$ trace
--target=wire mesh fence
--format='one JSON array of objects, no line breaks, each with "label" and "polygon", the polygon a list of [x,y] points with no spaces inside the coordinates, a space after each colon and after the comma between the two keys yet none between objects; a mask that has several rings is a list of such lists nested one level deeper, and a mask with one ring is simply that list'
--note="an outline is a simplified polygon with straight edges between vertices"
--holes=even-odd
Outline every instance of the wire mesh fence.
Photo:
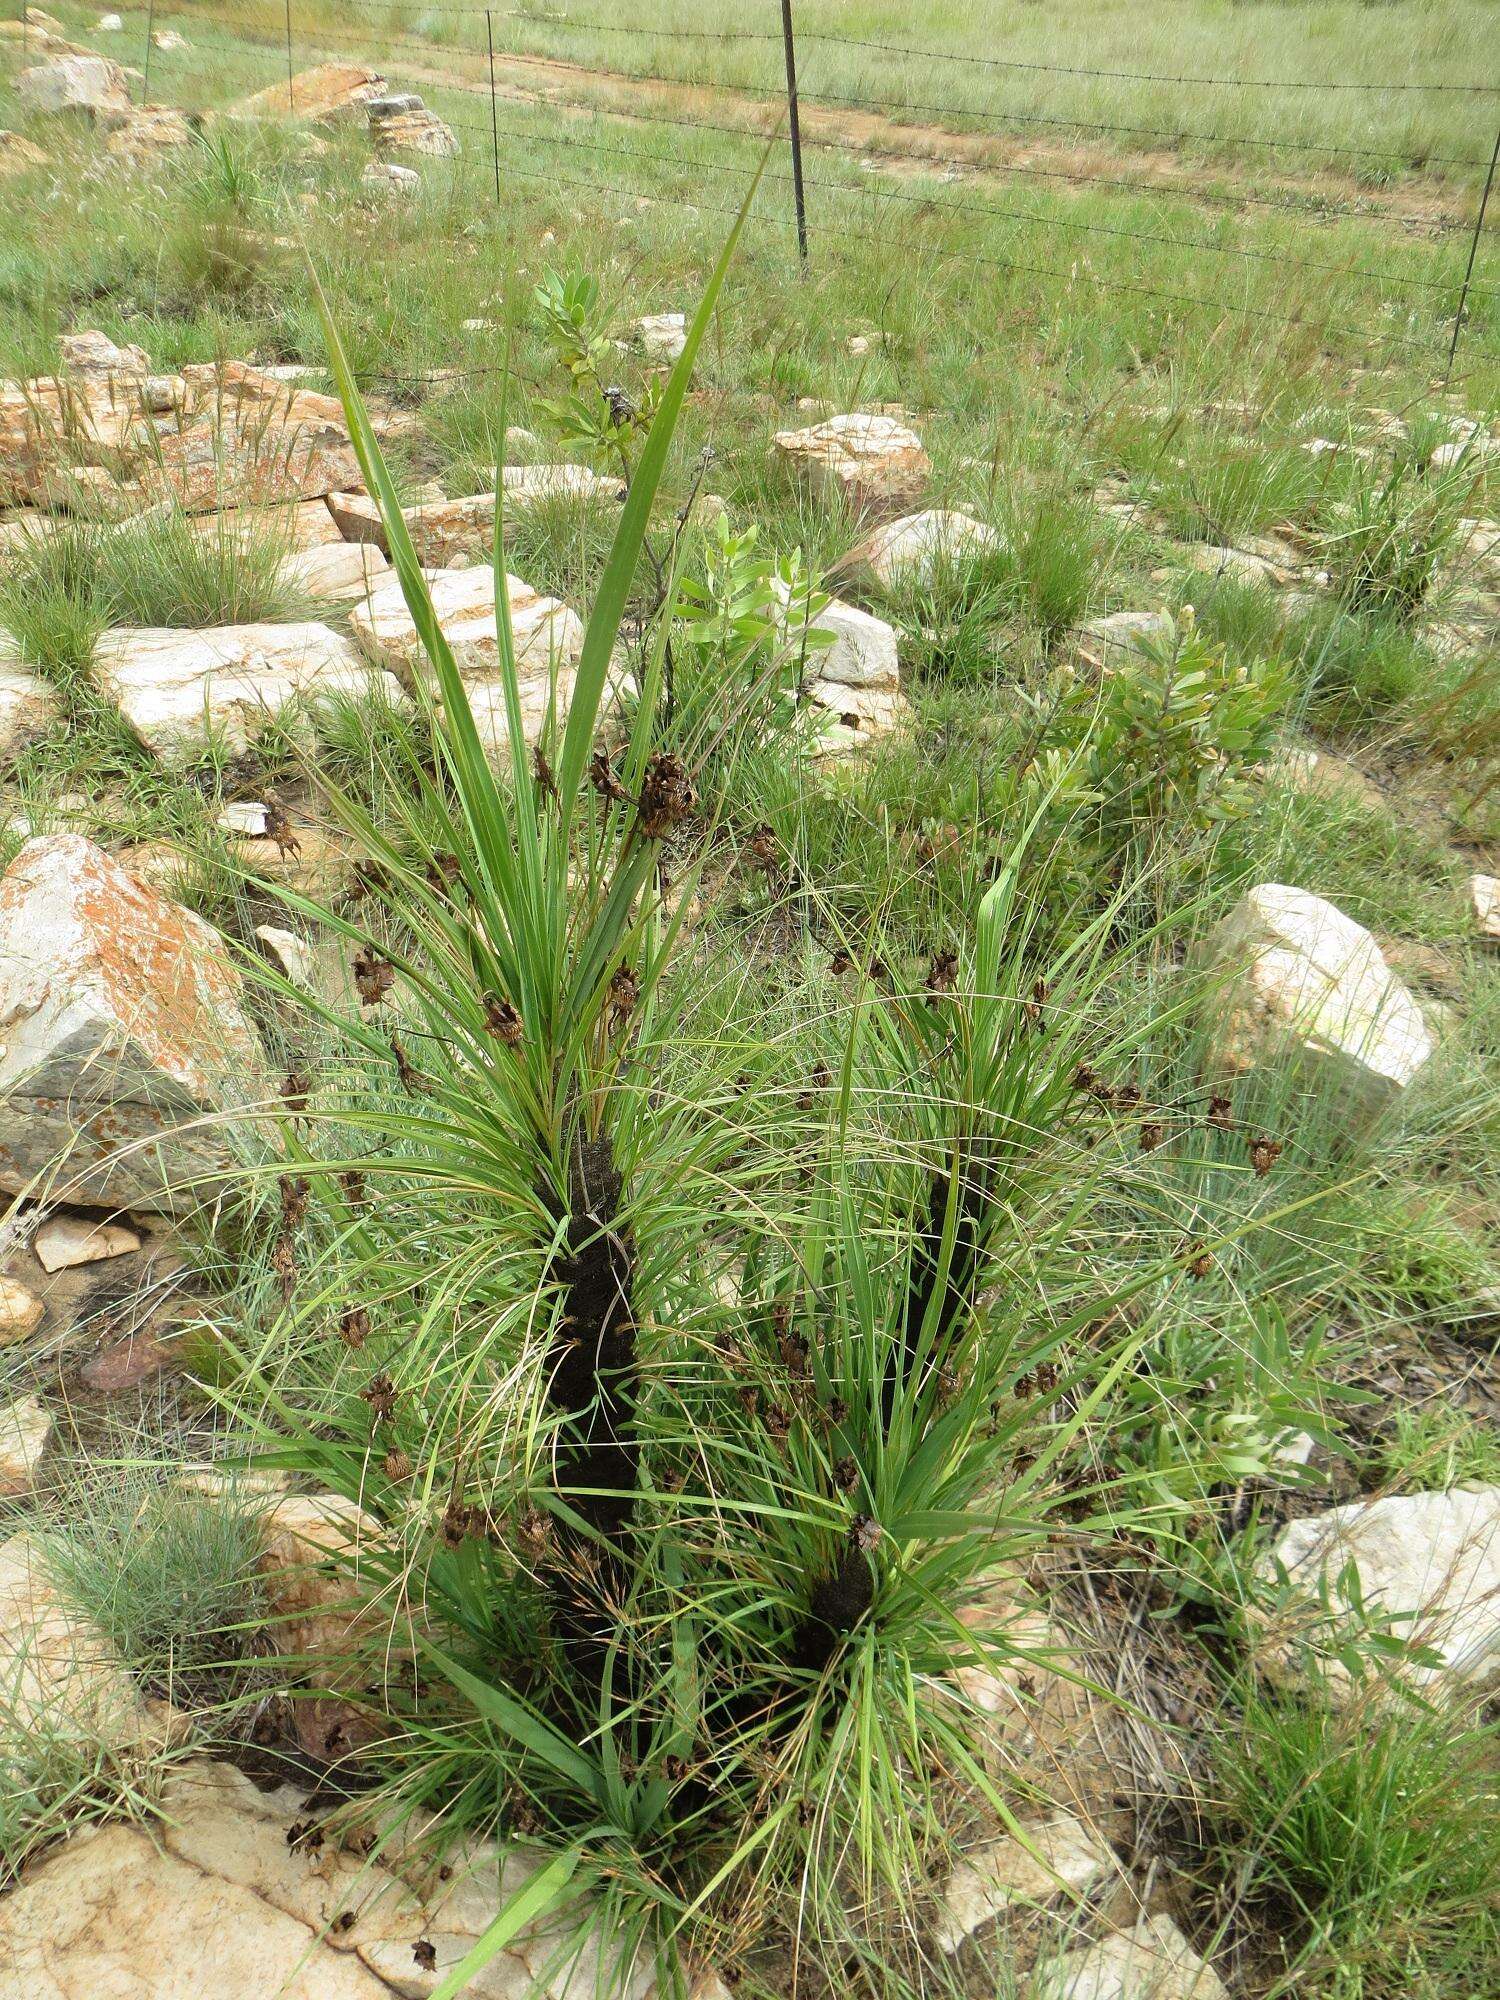
[{"label": "wire mesh fence", "polygon": [[[603,19],[602,12],[519,11],[455,0],[416,5],[407,0],[241,0],[232,4],[123,0],[113,37],[90,44],[133,63],[140,98],[163,103],[204,88],[204,62],[271,91],[321,62],[351,62],[444,96],[443,117],[465,148],[488,156],[495,203],[517,179],[626,199],[644,192],[643,173],[684,178],[698,212],[733,215],[768,143],[785,157],[765,164],[755,214],[806,261],[836,257],[844,244],[913,240],[958,221],[987,233],[960,253],[978,269],[1069,283],[1255,327],[1306,327],[1315,302],[1337,313],[1346,283],[1362,310],[1373,292],[1387,318],[1367,344],[1451,369],[1466,327],[1500,295],[1488,261],[1500,148],[1500,77],[1218,74],[1061,61],[847,34],[797,24],[792,0],[762,0],[765,24]],[[1147,282],[1138,271],[1090,268],[1080,249],[1180,260],[1183,282]],[[47,51],[45,19],[23,5],[6,47],[24,63]],[[1255,299],[1233,294],[1229,275],[1255,273],[1264,283]],[[1227,121],[1201,115],[1208,98],[1240,106]],[[1173,107],[1166,120],[1131,112],[1132,101]],[[1315,124],[1325,103],[1339,106],[1337,125]],[[189,72],[177,61],[179,36],[197,59]],[[1432,103],[1444,106],[1440,128],[1423,122]]]}]

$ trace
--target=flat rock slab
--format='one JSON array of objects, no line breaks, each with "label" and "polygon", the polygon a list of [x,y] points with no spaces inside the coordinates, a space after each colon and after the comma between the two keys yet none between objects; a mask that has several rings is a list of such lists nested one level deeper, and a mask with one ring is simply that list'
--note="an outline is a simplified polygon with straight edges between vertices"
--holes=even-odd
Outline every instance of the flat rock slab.
[{"label": "flat rock slab", "polygon": [[1141,1918],[1132,1928],[1116,1932],[1097,1943],[1069,1952],[1036,1973],[1027,1986],[1028,2000],[1228,2000],[1227,1991],[1210,1966],[1197,1955],[1169,1917],[1158,1915]]},{"label": "flat rock slab", "polygon": [[[144,2000],[197,1992],[228,2000],[378,2000],[431,1995],[544,1860],[532,1850],[483,1844],[451,1858],[443,1881],[411,1851],[387,1851],[377,1860],[344,1852],[332,1836],[318,1841],[288,1837],[310,1818],[303,1793],[289,1786],[264,1794],[230,1766],[198,1759],[181,1764],[164,1785],[161,1823],[149,1827],[113,1825],[78,1833],[32,1866],[0,1905],[0,1954],[13,1992],[30,2000]],[[585,2000],[609,1977],[607,1948],[597,1936],[566,1958],[560,1934],[543,1923],[523,1928],[463,1989],[474,2000]],[[646,2000],[654,1985],[650,1970],[623,1969],[615,1984],[624,2000]],[[421,1940],[433,1946],[431,1968],[420,1963],[413,1947]]]},{"label": "flat rock slab", "polygon": [[1112,1851],[1072,1815],[1064,1813],[1024,1828],[1025,1842],[1013,1835],[983,1844],[969,1852],[952,1873],[946,1886],[934,1941],[943,1953],[952,1954],[982,1926],[1014,1907],[1041,1906],[1063,1897],[1082,1897],[1116,1868]]},{"label": "flat rock slab", "polygon": [[[1500,1675],[1500,1486],[1472,1490],[1438,1491],[1355,1503],[1293,1521],[1284,1528],[1260,1572],[1269,1585],[1284,1567],[1293,1585],[1307,1596],[1311,1613],[1294,1640],[1273,1639],[1271,1655],[1284,1670],[1305,1662],[1336,1692],[1347,1690],[1351,1678],[1330,1649],[1359,1626],[1358,1615],[1340,1578],[1351,1562],[1359,1577],[1359,1598],[1377,1620],[1393,1620],[1394,1635],[1432,1649],[1437,1662],[1405,1666],[1406,1677],[1431,1687],[1449,1680],[1484,1683]],[[1333,1616],[1323,1615],[1324,1592]]]},{"label": "flat rock slab", "polygon": [[1412,1082],[1433,1053],[1434,1042],[1416,1002],[1391,970],[1371,934],[1333,904],[1300,888],[1264,883],[1251,889],[1222,921],[1208,947],[1222,980],[1213,1000],[1215,1062],[1232,1073],[1245,1070],[1264,1057],[1294,1053],[1313,1060],[1371,1111]]},{"label": "flat rock slab", "polygon": [[1092,620],[1078,629],[1079,650],[1089,664],[1117,669],[1143,657],[1147,651],[1172,642],[1177,634],[1175,622],[1167,611],[1121,611]]},{"label": "flat rock slab", "polygon": [[295,552],[283,566],[283,577],[289,584],[311,596],[335,602],[363,599],[389,574],[390,565],[378,546],[341,541]]},{"label": "flat rock slab", "polygon": [[[403,517],[420,562],[438,569],[459,558],[489,558],[493,549],[495,494],[490,492],[421,504],[403,509]],[[519,514],[551,502],[618,501],[624,494],[623,481],[598,476],[583,466],[561,464],[506,467],[501,471],[506,516]],[[372,543],[389,554],[388,537],[376,502],[363,494],[331,494],[326,501],[331,515],[348,541]]]},{"label": "flat rock slab", "polygon": [[20,850],[0,884],[0,1188],[19,1193],[47,1177],[68,1199],[151,1209],[193,1207],[192,1179],[224,1170],[232,1155],[223,1124],[200,1122],[257,1090],[263,1061],[257,1033],[244,1007],[241,980],[216,932],[200,918],[157,894],[79,834],[35,838]]},{"label": "flat rock slab", "polygon": [[[465,680],[495,681],[499,674],[494,570],[486,566],[461,571],[437,570],[426,572],[434,612]],[[542,595],[518,578],[505,578],[518,663],[524,680],[546,684],[550,672],[557,674],[560,694],[569,694],[583,640],[583,627],[577,615],[557,600]],[[434,679],[406,604],[398,576],[385,579],[351,615],[351,629],[371,660],[410,685],[434,685]]]},{"label": "flat rock slab", "polygon": [[348,640],[319,622],[218,627],[200,631],[174,628],[125,628],[105,634],[96,647],[94,677],[144,744],[167,761],[179,761],[203,755],[214,741],[233,754],[243,753],[287,710],[316,715],[320,703],[334,697],[355,698],[379,691],[392,701],[400,698],[395,683],[372,669]]}]

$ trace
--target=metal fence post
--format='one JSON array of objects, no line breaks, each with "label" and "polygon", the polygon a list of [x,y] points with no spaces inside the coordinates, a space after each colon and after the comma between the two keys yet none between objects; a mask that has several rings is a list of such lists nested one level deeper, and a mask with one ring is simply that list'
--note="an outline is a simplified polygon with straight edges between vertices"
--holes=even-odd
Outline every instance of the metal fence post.
[{"label": "metal fence post", "polygon": [[285,35],[288,93],[289,113],[295,115],[295,105],[293,81],[294,70],[293,47],[292,0],[286,0],[285,11]]},{"label": "metal fence post", "polygon": [[154,0],[148,0],[145,45],[143,64],[142,102],[147,105],[150,101],[150,82],[151,56],[154,39]]},{"label": "metal fence post", "polygon": [[1497,130],[1495,144],[1485,180],[1464,276],[1459,303],[1455,314],[1444,378],[1445,388],[1450,379],[1460,335],[1465,317],[1466,307],[1489,200],[1500,159],[1500,130]]},{"label": "metal fence post", "polygon": [[808,258],[808,246],[801,146],[800,120],[791,0],[781,0],[790,137],[799,256],[805,266]]},{"label": "metal fence post", "polygon": [[499,206],[501,198],[498,146],[498,129],[494,53],[491,11],[487,9],[485,13],[488,54],[491,106],[492,148],[496,205]]}]

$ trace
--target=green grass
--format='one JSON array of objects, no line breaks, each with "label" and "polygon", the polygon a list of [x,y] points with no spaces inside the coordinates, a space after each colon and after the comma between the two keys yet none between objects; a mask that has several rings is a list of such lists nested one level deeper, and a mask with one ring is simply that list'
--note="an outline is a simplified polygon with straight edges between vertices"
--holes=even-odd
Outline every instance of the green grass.
[{"label": "green grass", "polygon": [[1228,1856],[1247,1900],[1267,1899],[1282,1908],[1287,1969],[1271,1990],[1333,2000],[1377,2000],[1410,1993],[1424,2000],[1456,2000],[1481,1988],[1498,1946],[1493,1890],[1500,1859],[1500,1777],[1493,1731],[1438,1712],[1410,1708],[1340,1715],[1255,1695],[1218,1763],[1235,1837]]}]

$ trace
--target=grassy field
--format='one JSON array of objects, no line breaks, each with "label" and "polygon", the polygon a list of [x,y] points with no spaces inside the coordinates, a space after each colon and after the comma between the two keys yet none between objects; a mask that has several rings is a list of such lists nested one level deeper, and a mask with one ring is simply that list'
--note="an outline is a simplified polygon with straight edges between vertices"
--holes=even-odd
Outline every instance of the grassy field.
[{"label": "grassy field", "polygon": [[[597,1912],[674,1996],[711,1961],[742,2000],[1021,1994],[1039,1956],[1147,1909],[1171,1916],[1237,2000],[1473,2000],[1495,1960],[1500,1827],[1494,1723],[1474,1689],[1392,1699],[1411,1637],[1371,1616],[1344,1640],[1354,1699],[1266,1667],[1266,1635],[1295,1621],[1263,1558],[1285,1523],[1333,1505],[1500,1479],[1500,960],[1477,932],[1469,878],[1500,873],[1500,587],[1481,525],[1500,514],[1500,326],[1489,242],[1451,380],[1444,365],[1497,99],[1071,80],[848,47],[863,38],[1006,61],[1306,81],[1483,81],[1487,6],[1190,5],[1050,10],[797,6],[810,120],[810,263],[798,268],[784,146],[775,145],[726,277],[715,269],[760,160],[777,20],[649,2],[618,36],[541,5],[494,17],[505,83],[494,153],[477,18],[429,8],[298,6],[294,60],[367,56],[451,123],[461,145],[403,198],[371,193],[363,127],[318,135],[212,115],[286,73],[280,6],[157,8],[190,46],[151,54],[151,98],[208,113],[202,139],[136,176],[100,166],[95,139],[21,114],[0,44],[0,118],[51,156],[2,184],[0,376],[50,374],[61,335],[95,327],[169,371],[193,362],[299,363],[344,398],[411,602],[424,601],[400,506],[492,490],[497,460],[577,463],[630,480],[624,508],[555,502],[506,523],[504,566],[588,621],[569,722],[490,768],[441,640],[427,646],[447,716],[368,701],[173,765],[151,754],[111,703],[96,664],[107,631],[351,616],[290,582],[284,520],[58,512],[0,551],[0,631],[61,702],[0,771],[3,862],[36,833],[73,828],[174,883],[244,962],[279,1083],[213,1225],[174,1229],[193,1287],[174,1367],[112,1402],[77,1386],[121,1300],[0,1352],[8,1382],[57,1410],[60,1441],[3,1524],[41,1537],[64,1596],[212,1752],[247,1764],[296,1738],[340,1829],[435,1819],[437,1841],[499,1829],[542,1844],[561,1909]],[[1321,895],[1373,934],[1434,1034],[1431,1060],[1373,1107],[1312,1060],[1269,1051],[1219,1095],[1217,927],[1253,885]],[[366,1645],[333,1683],[353,1736],[315,1749],[289,1720],[330,1690],[278,1641],[253,1515],[175,1486],[182,1461],[244,1453],[368,1510]],[[907,412],[932,461],[921,505],[963,509],[993,532],[975,554],[881,584],[852,555],[868,524],[792,475],[776,433],[879,404]],[[1006,1918],[949,1954],[932,1926],[954,1860],[1066,1806],[1106,1840],[1119,1895]],[[863,755],[832,761],[806,730],[785,595],[848,599],[893,628],[906,721]],[[17,1874],[82,1819],[150,1810],[161,1773],[6,1728],[0,1712],[0,1848]],[[262,925],[291,926],[344,980],[309,1002],[263,961]],[[643,353],[632,322],[704,302],[687,379]],[[276,805],[303,847],[248,868],[225,806]],[[1101,665],[1091,620],[1163,609],[1151,651]],[[1020,1743],[951,1690],[1008,1687],[1030,1723]],[[145,16],[111,39],[63,0],[64,29],[129,61]],[[604,718],[610,658],[631,668],[619,714]]]}]

